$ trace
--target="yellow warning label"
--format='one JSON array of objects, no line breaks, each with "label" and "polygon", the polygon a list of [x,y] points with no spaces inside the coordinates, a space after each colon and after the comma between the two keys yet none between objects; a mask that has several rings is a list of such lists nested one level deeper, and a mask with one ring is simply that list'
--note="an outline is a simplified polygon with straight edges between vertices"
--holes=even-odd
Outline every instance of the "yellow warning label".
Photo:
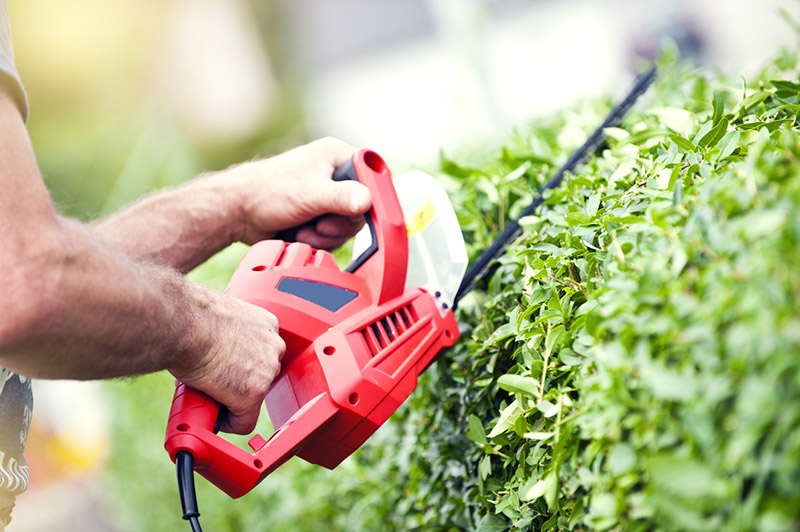
[{"label": "yellow warning label", "polygon": [[435,208],[433,203],[429,198],[421,207],[408,218],[405,220],[409,237],[424,230],[431,222],[435,217]]}]

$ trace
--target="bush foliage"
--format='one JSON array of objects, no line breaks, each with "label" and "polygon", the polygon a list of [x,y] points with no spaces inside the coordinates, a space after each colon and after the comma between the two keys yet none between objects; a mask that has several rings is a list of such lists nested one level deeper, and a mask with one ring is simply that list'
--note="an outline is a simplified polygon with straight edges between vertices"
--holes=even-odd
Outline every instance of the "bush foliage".
[{"label": "bush foliage", "polygon": [[[210,530],[472,530],[786,530],[800,528],[800,188],[800,89],[795,56],[787,51],[752,81],[705,73],[665,59],[660,79],[617,129],[608,130],[608,145],[548,196],[545,209],[523,221],[524,230],[486,286],[463,300],[458,312],[463,338],[427,372],[407,404],[353,457],[331,472],[291,461],[242,500],[231,501],[201,480],[198,485],[203,524]],[[516,133],[495,155],[469,163],[443,159],[443,178],[449,184],[472,257],[485,247],[504,223],[531,202],[533,192],[604,117],[611,101],[595,101]],[[127,500],[133,526],[149,530],[177,530],[180,519],[173,469],[160,443],[172,388],[169,378],[155,375],[133,385],[116,383],[120,441],[113,456],[120,498]],[[197,275],[225,279],[238,256],[236,250]]]}]

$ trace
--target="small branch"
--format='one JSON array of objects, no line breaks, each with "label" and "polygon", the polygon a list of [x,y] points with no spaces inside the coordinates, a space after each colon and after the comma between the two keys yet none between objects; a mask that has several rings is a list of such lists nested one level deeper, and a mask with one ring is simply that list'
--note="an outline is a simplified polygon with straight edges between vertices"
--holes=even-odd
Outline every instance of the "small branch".
[{"label": "small branch", "polygon": [[586,291],[584,286],[578,283],[574,283],[569,281],[565,281],[557,278],[548,273],[547,277],[557,283],[570,288],[576,291],[580,291],[586,294]]}]

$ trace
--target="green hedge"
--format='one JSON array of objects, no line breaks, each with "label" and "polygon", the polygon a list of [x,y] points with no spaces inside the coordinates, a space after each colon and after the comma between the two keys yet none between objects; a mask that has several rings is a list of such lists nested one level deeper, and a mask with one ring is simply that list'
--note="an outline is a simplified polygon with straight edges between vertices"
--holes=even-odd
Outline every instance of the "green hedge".
[{"label": "green hedge", "polygon": [[[463,301],[458,314],[463,339],[427,372],[409,402],[357,454],[331,473],[293,460],[242,500],[232,501],[201,481],[198,485],[203,524],[209,530],[766,530],[800,529],[800,176],[799,85],[796,56],[787,51],[752,80],[699,71],[664,58],[659,81],[618,127],[608,131],[608,147],[585,163],[546,201],[547,209],[523,221],[523,231],[486,287]],[[442,167],[473,257],[531,200],[534,191],[604,117],[612,101],[589,102],[515,134],[494,155],[457,162],[443,158]],[[182,526],[172,467],[161,446],[171,387],[169,378],[157,376],[114,387],[118,409],[113,476],[134,530],[175,530]],[[237,251],[196,274],[219,283],[238,259]]]}]

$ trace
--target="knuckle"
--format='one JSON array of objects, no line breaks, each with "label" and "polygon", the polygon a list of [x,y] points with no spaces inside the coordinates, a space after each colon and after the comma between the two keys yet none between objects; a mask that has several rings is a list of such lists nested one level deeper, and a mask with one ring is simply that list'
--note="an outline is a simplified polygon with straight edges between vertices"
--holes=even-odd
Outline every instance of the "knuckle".
[{"label": "knuckle", "polygon": [[333,195],[333,202],[336,207],[344,213],[349,213],[351,205],[351,198],[353,191],[353,185],[357,183],[346,182],[344,183],[340,183],[339,186],[332,187],[331,192]]},{"label": "knuckle", "polygon": [[248,434],[252,432],[255,428],[257,423],[257,418],[253,418],[253,416],[239,416],[230,421],[234,432],[240,434]]},{"label": "knuckle", "polygon": [[281,337],[276,334],[271,340],[272,342],[272,349],[268,356],[269,363],[279,368],[278,362],[284,355],[286,350],[286,346],[285,342]]},{"label": "knuckle", "polygon": [[330,147],[343,143],[339,139],[333,136],[327,135],[329,136],[324,136],[317,139],[314,143],[322,147]]},{"label": "knuckle", "polygon": [[269,389],[271,383],[271,379],[267,378],[260,378],[258,382],[254,387],[252,391],[252,397],[254,402],[258,405],[263,400],[267,393]]},{"label": "knuckle", "polygon": [[[275,359],[270,363],[268,367],[269,379],[269,384],[267,388],[267,392],[268,392],[273,380],[277,377],[281,369],[281,366],[277,359]],[[266,396],[266,391],[265,394]]]},{"label": "knuckle", "polygon": [[285,351],[286,347],[286,344],[283,338],[276,334],[273,339],[274,344],[276,349],[281,352]]},{"label": "knuckle", "polygon": [[[250,376],[248,380],[241,389],[242,401],[248,407],[252,407],[257,408],[260,403],[267,394],[271,381],[262,367],[259,371],[249,371]],[[250,408],[243,408],[244,411],[250,411]]]},{"label": "knuckle", "polygon": [[345,156],[355,151],[355,148],[337,137],[329,136],[324,136],[309,144],[319,149],[325,154],[330,157],[336,158],[338,156]]},{"label": "knuckle", "polygon": [[[256,307],[259,311],[259,317],[258,322],[263,325],[263,324],[267,324],[269,330],[266,332],[276,332],[279,327],[279,321],[276,315],[261,307]],[[274,331],[270,330],[274,328]]]}]

